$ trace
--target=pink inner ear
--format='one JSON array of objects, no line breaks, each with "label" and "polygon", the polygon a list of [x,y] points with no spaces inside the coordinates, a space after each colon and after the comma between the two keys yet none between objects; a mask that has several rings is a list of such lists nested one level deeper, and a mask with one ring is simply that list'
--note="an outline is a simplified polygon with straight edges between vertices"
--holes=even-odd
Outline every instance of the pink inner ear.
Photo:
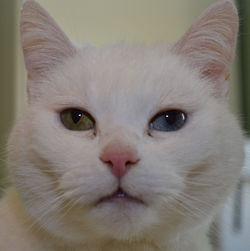
[{"label": "pink inner ear", "polygon": [[193,67],[198,69],[201,74],[201,76],[209,79],[213,82],[219,82],[224,81],[228,76],[233,59],[234,59],[237,35],[238,27],[238,18],[236,9],[230,1],[222,1],[213,5],[202,14],[199,19],[195,22],[178,42],[173,46],[172,50],[176,53],[184,56]]},{"label": "pink inner ear", "polygon": [[222,81],[227,79],[229,70],[226,69],[225,65],[221,64],[218,62],[211,62],[210,64],[209,62],[201,73],[201,75],[213,81],[214,82],[220,79],[221,78],[223,78]]}]

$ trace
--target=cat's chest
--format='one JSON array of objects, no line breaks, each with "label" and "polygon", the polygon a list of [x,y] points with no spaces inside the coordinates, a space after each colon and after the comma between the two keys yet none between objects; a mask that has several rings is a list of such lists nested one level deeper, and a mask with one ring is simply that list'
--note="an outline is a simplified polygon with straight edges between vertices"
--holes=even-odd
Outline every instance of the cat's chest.
[{"label": "cat's chest", "polygon": [[98,240],[96,243],[92,243],[87,245],[80,246],[72,248],[68,247],[58,247],[50,249],[42,249],[41,251],[68,251],[118,251],[116,250],[123,251],[169,251],[165,248],[161,249],[156,246],[155,245],[146,243],[146,241],[144,242],[132,244],[130,243],[103,243],[98,243]]}]

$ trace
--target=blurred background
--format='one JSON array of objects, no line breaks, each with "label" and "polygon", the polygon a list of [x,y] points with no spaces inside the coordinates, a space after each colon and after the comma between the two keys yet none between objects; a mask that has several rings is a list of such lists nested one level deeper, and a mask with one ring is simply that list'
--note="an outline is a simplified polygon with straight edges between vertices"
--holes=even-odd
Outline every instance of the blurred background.
[{"label": "blurred background", "polygon": [[[100,46],[118,41],[140,42],[150,44],[161,41],[170,44],[179,39],[186,30],[209,5],[215,2],[214,0],[106,0],[36,0],[45,7],[56,20],[65,32],[75,41],[79,43],[90,43]],[[217,227],[221,229],[221,235],[217,243],[221,251],[250,251],[250,177],[249,173],[250,159],[250,145],[247,140],[250,130],[250,73],[249,69],[250,63],[250,0],[236,0],[240,15],[240,31],[237,56],[232,72],[230,103],[232,111],[238,116],[246,133],[246,151],[247,155],[245,167],[237,191],[233,194],[219,219]],[[24,67],[22,51],[20,46],[19,27],[20,8],[23,0],[0,0],[0,119],[0,188],[5,185],[4,177],[6,158],[5,148],[8,135],[16,118],[20,115],[26,104],[26,73]]]}]

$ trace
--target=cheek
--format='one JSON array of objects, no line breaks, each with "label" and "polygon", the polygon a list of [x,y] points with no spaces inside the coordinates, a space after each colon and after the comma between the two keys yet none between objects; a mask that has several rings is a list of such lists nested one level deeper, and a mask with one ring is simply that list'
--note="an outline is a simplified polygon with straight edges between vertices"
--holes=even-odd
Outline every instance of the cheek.
[{"label": "cheek", "polygon": [[40,157],[48,160],[48,161],[53,163],[57,166],[71,166],[71,163],[75,163],[75,165],[79,162],[83,165],[89,161],[93,152],[97,157],[97,149],[95,143],[91,137],[89,132],[73,131],[68,130],[64,127],[60,121],[59,116],[54,112],[44,110],[39,113],[39,117],[35,117],[35,119],[33,122],[33,128],[31,134],[31,147]]},{"label": "cheek", "polygon": [[206,121],[203,121],[199,127],[196,127],[195,121],[178,132],[162,134],[160,139],[158,134],[157,138],[152,138],[140,146],[140,153],[141,160],[138,166],[132,169],[125,178],[125,183],[132,194],[133,190],[145,197],[145,198],[150,204],[167,205],[172,199],[185,190],[187,185],[185,181],[191,170],[200,166],[207,161],[210,156],[214,154],[215,149],[211,146],[213,142],[216,129],[212,124],[209,128],[205,127]]},{"label": "cheek", "polygon": [[70,200],[76,204],[85,205],[91,204],[97,202],[100,198],[110,194],[112,190],[116,188],[117,184],[117,180],[113,176],[109,174],[109,172],[100,166],[94,164],[86,166],[79,166],[65,172],[62,175],[58,180],[58,188],[62,193],[65,200]]},{"label": "cheek", "polygon": [[155,149],[155,153],[157,154],[157,158],[163,161],[165,160],[166,165],[173,165],[176,171],[188,171],[199,166],[205,162],[210,158],[216,154],[217,144],[220,140],[220,135],[218,135],[218,122],[216,119],[216,112],[212,111],[199,111],[192,115],[188,120],[186,125],[180,130],[175,132],[165,133],[158,133],[156,139],[152,141],[150,145],[151,149]]},{"label": "cheek", "polygon": [[142,157],[139,165],[130,170],[125,178],[123,182],[124,187],[132,194],[141,196],[144,201],[153,208],[166,207],[185,187],[184,180],[182,176],[178,174],[178,166],[172,160],[165,151],[163,153],[162,149],[157,149],[155,146],[154,149],[148,150],[144,149],[144,154],[140,157]]},{"label": "cheek", "polygon": [[117,186],[117,180],[111,175],[110,171],[99,159],[99,148],[98,141],[89,137],[89,135],[84,132],[72,132],[54,125],[53,117],[50,121],[45,114],[41,114],[41,117],[34,122],[35,126],[33,126],[31,144],[32,152],[31,154],[36,156],[36,166],[40,166],[44,171],[52,175],[57,182],[57,188],[65,199],[79,200],[79,202],[90,202],[100,196],[108,194],[113,188]]}]

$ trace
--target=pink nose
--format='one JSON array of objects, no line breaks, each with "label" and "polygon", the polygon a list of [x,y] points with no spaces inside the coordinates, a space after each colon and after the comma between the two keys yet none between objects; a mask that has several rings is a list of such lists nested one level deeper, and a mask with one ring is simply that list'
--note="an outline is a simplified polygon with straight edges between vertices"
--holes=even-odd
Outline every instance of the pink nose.
[{"label": "pink nose", "polygon": [[118,151],[114,149],[105,149],[101,157],[101,160],[110,167],[111,170],[114,175],[119,178],[123,177],[132,166],[138,162],[138,160],[135,155],[131,150],[123,150],[119,149],[119,151]]}]

